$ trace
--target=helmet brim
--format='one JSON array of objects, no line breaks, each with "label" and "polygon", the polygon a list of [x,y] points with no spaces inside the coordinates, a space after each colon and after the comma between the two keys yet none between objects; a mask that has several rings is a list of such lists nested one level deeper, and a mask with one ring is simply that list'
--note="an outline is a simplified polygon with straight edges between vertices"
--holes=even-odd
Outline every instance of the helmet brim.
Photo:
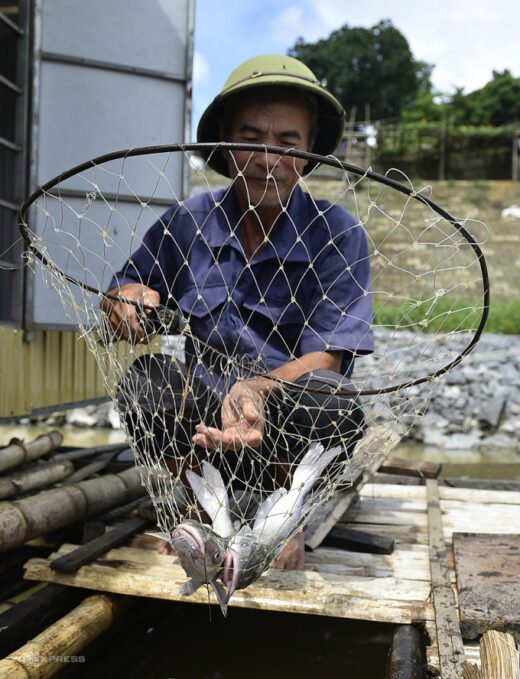
[{"label": "helmet brim", "polygon": [[[225,90],[217,96],[204,112],[200,120],[197,131],[197,141],[204,143],[214,143],[220,141],[230,141],[220,138],[220,124],[223,106],[230,101],[233,96],[256,88],[276,85],[286,88],[296,88],[307,94],[314,95],[318,105],[317,132],[311,152],[321,155],[328,155],[333,152],[341,140],[345,123],[345,113],[343,108],[336,98],[319,83],[295,80],[291,83],[291,77],[284,73],[279,75],[275,74],[266,74],[260,77],[241,82]],[[224,156],[221,152],[212,152],[208,151],[203,154],[209,166],[220,174],[230,178],[228,165]],[[316,162],[308,162],[301,174],[306,175],[316,166]]]}]

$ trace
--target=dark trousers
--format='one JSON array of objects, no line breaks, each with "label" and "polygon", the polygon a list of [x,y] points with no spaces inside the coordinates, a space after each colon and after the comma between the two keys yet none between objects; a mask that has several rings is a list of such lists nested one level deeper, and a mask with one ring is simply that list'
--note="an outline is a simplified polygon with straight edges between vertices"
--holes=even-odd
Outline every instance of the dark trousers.
[{"label": "dark trousers", "polygon": [[[264,436],[261,446],[211,456],[212,463],[219,468],[226,482],[240,481],[251,487],[259,485],[265,490],[280,482],[280,465],[297,462],[312,440],[320,440],[326,449],[341,444],[344,458],[349,456],[355,443],[363,435],[364,421],[363,412],[355,397],[336,394],[341,390],[353,390],[352,384],[340,374],[325,370],[317,370],[301,376],[289,386],[285,385],[280,393],[272,393],[266,400]],[[140,454],[156,459],[162,456],[175,459],[179,475],[185,468],[198,468],[200,460],[209,458],[205,449],[194,446],[191,440],[198,422],[221,429],[221,402],[200,379],[192,375],[186,365],[165,354],[149,354],[136,359],[120,383],[118,400],[120,412]]]}]

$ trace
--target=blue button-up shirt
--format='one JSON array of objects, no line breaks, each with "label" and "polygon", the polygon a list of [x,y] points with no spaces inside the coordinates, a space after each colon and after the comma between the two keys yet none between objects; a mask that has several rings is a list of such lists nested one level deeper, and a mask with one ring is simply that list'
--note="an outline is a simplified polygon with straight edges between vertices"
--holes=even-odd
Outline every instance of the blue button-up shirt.
[{"label": "blue button-up shirt", "polygon": [[[350,375],[355,355],[373,352],[371,283],[367,235],[356,219],[342,208],[327,201],[316,200],[299,188],[295,187],[288,206],[266,240],[265,246],[251,261],[245,256],[240,229],[240,216],[233,187],[214,192],[202,193],[171,207],[147,232],[140,247],[112,280],[109,288],[139,282],[159,292],[163,304],[180,308],[189,324],[192,334],[226,355],[248,359],[270,371],[292,359],[314,351],[344,350],[342,372]],[[223,388],[220,377],[225,367],[209,353],[195,369],[201,378],[220,395],[230,387],[230,379]],[[193,354],[193,344],[187,343],[187,363]]]}]

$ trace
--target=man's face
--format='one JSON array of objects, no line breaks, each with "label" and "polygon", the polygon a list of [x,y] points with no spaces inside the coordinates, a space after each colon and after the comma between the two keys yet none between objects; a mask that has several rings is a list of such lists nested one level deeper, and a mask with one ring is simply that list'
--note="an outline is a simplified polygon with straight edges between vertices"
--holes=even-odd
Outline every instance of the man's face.
[{"label": "man's face", "polygon": [[[307,108],[298,95],[293,98],[285,95],[268,103],[254,100],[237,103],[229,132],[226,141],[235,142],[262,144],[309,151],[310,116]],[[235,186],[240,198],[244,199],[248,205],[268,207],[286,205],[292,191],[300,176],[307,161],[288,156],[281,156],[264,152],[234,151],[227,156],[231,176],[235,177],[241,172],[244,178],[236,180]]]}]

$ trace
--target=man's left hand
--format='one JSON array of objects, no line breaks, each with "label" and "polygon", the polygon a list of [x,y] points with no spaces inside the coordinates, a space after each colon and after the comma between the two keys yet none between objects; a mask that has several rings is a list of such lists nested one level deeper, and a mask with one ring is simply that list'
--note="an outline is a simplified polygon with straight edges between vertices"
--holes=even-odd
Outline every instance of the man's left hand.
[{"label": "man's left hand", "polygon": [[240,450],[245,446],[258,447],[262,441],[264,428],[264,388],[257,380],[248,380],[235,383],[222,403],[221,415],[222,429],[211,427],[201,424],[196,426],[196,433],[193,438],[194,443],[203,447],[213,449],[222,448],[222,450]]}]

